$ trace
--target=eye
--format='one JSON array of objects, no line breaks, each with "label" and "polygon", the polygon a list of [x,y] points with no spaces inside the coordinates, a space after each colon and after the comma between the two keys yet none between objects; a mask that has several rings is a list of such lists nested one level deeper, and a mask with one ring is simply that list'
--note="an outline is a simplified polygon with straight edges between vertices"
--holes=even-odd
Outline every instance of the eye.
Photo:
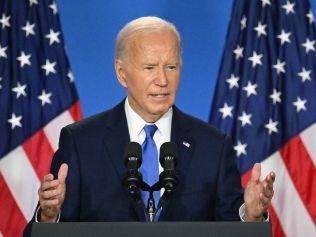
[{"label": "eye", "polygon": [[173,71],[177,70],[177,66],[175,65],[169,65],[166,67],[168,71]]},{"label": "eye", "polygon": [[145,71],[149,72],[154,70],[154,66],[146,66],[144,67],[144,71]]}]

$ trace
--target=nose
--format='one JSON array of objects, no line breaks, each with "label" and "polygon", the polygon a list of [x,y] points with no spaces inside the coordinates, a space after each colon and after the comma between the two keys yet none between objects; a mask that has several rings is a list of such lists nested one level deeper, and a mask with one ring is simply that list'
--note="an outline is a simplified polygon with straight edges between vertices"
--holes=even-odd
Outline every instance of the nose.
[{"label": "nose", "polygon": [[167,76],[166,72],[164,67],[159,67],[159,71],[156,79],[156,84],[161,87],[166,87],[168,83]]}]

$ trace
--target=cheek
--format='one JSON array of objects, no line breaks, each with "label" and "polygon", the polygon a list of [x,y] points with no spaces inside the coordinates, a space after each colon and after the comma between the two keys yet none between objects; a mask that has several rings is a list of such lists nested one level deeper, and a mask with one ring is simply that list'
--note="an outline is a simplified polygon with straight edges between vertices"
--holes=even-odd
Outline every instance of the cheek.
[{"label": "cheek", "polygon": [[179,82],[179,78],[174,78],[171,82],[170,86],[172,89],[172,91],[176,92],[178,88]]}]

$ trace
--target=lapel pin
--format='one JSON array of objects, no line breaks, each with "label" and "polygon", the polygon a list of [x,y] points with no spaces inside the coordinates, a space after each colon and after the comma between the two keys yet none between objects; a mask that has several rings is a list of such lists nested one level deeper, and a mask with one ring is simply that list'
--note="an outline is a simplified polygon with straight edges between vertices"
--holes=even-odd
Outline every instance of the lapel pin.
[{"label": "lapel pin", "polygon": [[183,141],[183,145],[187,147],[188,149],[190,146],[190,144],[188,142],[184,141]]}]

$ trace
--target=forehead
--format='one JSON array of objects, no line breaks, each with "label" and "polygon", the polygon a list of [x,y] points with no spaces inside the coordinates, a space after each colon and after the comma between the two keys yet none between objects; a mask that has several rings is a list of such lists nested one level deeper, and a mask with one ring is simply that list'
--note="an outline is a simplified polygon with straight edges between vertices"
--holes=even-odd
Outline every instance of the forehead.
[{"label": "forehead", "polygon": [[139,33],[135,35],[129,40],[128,44],[128,48],[129,54],[134,57],[136,56],[145,57],[157,56],[166,57],[179,57],[179,48],[178,43],[179,45],[178,39],[174,32],[167,30],[155,32],[145,33]]}]

